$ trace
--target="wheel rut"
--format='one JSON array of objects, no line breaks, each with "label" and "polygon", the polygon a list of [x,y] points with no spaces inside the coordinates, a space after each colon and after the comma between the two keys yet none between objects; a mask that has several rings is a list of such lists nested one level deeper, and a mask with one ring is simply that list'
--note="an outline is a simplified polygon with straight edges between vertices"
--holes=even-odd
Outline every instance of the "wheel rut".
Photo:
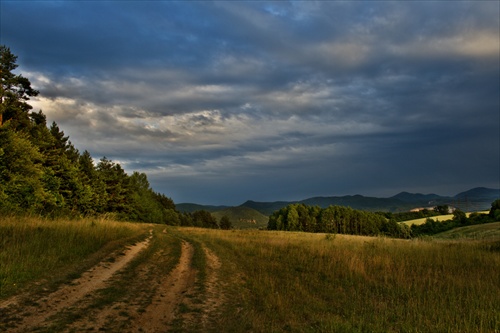
[{"label": "wheel rut", "polygon": [[123,268],[135,258],[137,254],[148,246],[152,236],[152,230],[150,230],[150,236],[145,240],[130,246],[116,256],[110,257],[82,274],[80,278],[75,279],[68,284],[62,286],[57,290],[49,295],[38,298],[31,296],[27,299],[24,297],[15,297],[4,301],[0,303],[0,309],[3,319],[0,327],[7,326],[9,332],[25,332],[41,326],[53,316],[64,310],[72,306],[94,291],[105,287],[108,280],[116,273]]},{"label": "wheel rut", "polygon": [[160,285],[150,304],[145,310],[139,318],[135,321],[133,329],[137,329],[143,332],[159,332],[168,330],[176,315],[176,310],[186,297],[193,292],[196,276],[196,271],[192,268],[192,264],[194,249],[192,245],[186,241],[182,241],[182,247],[180,259],[177,265]]},{"label": "wheel rut", "polygon": [[[225,301],[224,288],[220,274],[222,263],[215,253],[203,244],[194,243],[165,234],[156,234],[154,239],[151,231],[150,237],[144,241],[128,248],[112,260],[105,260],[66,285],[62,286],[53,293],[37,298],[32,294],[29,303],[25,296],[20,302],[19,297],[0,302],[0,331],[17,332],[42,331],[75,332],[85,331],[90,332],[110,331],[123,332],[209,332],[217,327],[221,308]],[[123,270],[140,251],[151,246],[142,256],[142,260]],[[108,301],[102,302],[106,292],[117,293]]]}]

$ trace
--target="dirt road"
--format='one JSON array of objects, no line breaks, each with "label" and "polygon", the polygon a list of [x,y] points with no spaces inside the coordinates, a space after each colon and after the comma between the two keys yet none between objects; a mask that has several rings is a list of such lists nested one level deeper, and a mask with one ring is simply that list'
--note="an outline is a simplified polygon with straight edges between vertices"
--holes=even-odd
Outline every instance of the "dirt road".
[{"label": "dirt road", "polygon": [[[56,291],[43,296],[26,293],[0,302],[0,331],[17,332],[39,331],[44,332],[89,332],[108,331],[133,332],[208,331],[218,315],[217,311],[224,300],[224,295],[219,277],[220,259],[210,250],[201,244],[195,244],[159,232],[154,234],[151,230],[150,236],[145,240],[110,256],[83,274],[79,278],[61,286]],[[203,256],[203,265],[197,268],[193,261],[195,257]]]}]

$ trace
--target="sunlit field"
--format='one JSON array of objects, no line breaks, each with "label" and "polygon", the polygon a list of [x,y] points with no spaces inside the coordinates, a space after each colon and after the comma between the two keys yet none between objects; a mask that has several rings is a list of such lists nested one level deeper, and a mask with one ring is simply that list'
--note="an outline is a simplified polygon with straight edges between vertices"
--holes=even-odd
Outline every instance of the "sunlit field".
[{"label": "sunlit field", "polygon": [[63,277],[64,273],[71,274],[90,266],[97,261],[106,253],[136,239],[146,232],[147,225],[111,221],[102,219],[73,220],[51,220],[36,218],[1,217],[0,222],[0,297],[8,295],[25,287],[28,282],[44,279],[58,279]]},{"label": "sunlit field", "polygon": [[[168,263],[161,275],[166,277],[180,256],[180,242],[184,241],[192,245],[195,253],[191,265],[196,271],[201,287],[205,278],[207,261],[202,249],[206,247],[217,256],[221,264],[217,283],[221,300],[220,315],[214,319],[216,332],[494,332],[500,330],[500,239],[498,235],[498,223],[493,223],[470,230],[462,227],[460,237],[445,233],[437,238],[428,237],[416,240],[405,240],[375,237],[249,230],[215,230],[209,229],[156,226],[99,220],[57,221],[11,218],[0,222],[0,274],[2,290],[0,298],[5,298],[23,290],[27,286],[36,286],[42,281],[52,280],[61,283],[102,259],[103,254],[145,237],[150,227],[154,229],[152,245],[135,265],[156,265],[159,258]],[[126,293],[130,284],[126,279],[113,286],[116,296],[108,295],[108,303]],[[156,247],[162,248],[157,257],[151,254],[157,252]],[[128,296],[132,300],[139,290]]]},{"label": "sunlit field", "polygon": [[233,286],[232,307],[224,324],[227,331],[286,332],[490,332],[500,329],[500,269],[500,252],[487,245],[480,243],[410,240],[302,233],[243,231],[221,231],[194,229],[177,229],[183,237],[205,243],[215,251],[226,265],[228,282]]},{"label": "sunlit field", "polygon": [[[421,218],[417,219],[411,220],[400,222],[410,226],[414,224],[416,225],[420,225],[425,223],[428,218]],[[435,221],[443,221],[450,220],[453,218],[453,214],[449,214],[447,215],[441,215],[435,216],[430,218]],[[482,211],[481,214],[487,214],[490,212],[488,211]],[[469,217],[471,213],[466,213],[466,216]]]}]

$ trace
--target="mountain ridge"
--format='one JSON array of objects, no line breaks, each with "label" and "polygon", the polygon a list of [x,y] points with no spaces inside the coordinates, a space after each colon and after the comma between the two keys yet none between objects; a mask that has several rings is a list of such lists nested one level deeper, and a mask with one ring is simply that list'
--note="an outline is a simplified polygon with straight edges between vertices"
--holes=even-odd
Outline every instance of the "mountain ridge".
[{"label": "mountain ridge", "polygon": [[355,209],[370,211],[382,211],[397,212],[408,211],[414,208],[425,207],[429,207],[439,205],[447,205],[458,208],[464,211],[474,211],[487,210],[491,207],[491,203],[500,197],[500,189],[495,189],[483,187],[476,187],[459,193],[454,196],[443,196],[433,193],[429,194],[402,192],[390,197],[375,197],[365,196],[358,194],[354,195],[336,196],[319,196],[293,201],[283,201],[261,202],[252,200],[248,200],[240,205],[234,206],[225,206],[203,205],[188,203],[184,203],[176,204],[177,210],[185,212],[191,212],[195,210],[203,209],[211,212],[215,212],[233,207],[246,207],[251,208],[260,213],[267,216],[271,215],[274,211],[278,210],[290,204],[299,203],[310,205],[315,205],[325,208],[332,205],[348,206]]}]

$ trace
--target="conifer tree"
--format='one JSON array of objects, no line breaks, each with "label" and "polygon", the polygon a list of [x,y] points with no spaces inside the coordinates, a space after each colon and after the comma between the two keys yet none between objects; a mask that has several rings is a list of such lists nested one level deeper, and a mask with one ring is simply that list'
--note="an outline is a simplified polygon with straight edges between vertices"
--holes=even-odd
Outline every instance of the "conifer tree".
[{"label": "conifer tree", "polygon": [[81,155],[55,121],[48,128],[46,116],[41,112],[29,112],[32,108],[27,102],[29,98],[38,95],[28,79],[13,73],[17,66],[17,57],[11,53],[9,48],[0,45],[0,213],[38,214],[53,216],[74,216],[113,213],[120,219],[156,223],[164,223],[178,225],[182,222],[172,200],[164,195],[156,193],[151,189],[146,174],[135,172],[132,176],[128,176],[121,166],[103,157],[96,167],[88,150]]},{"label": "conifer tree", "polygon": [[18,57],[11,53],[10,49],[5,46],[1,45],[0,50],[0,126],[5,122],[12,119],[16,124],[16,128],[29,123],[29,117],[28,113],[33,107],[26,102],[32,97],[37,96],[39,92],[31,87],[31,82],[26,78],[21,75],[17,75],[12,72],[19,66],[16,63]]}]

